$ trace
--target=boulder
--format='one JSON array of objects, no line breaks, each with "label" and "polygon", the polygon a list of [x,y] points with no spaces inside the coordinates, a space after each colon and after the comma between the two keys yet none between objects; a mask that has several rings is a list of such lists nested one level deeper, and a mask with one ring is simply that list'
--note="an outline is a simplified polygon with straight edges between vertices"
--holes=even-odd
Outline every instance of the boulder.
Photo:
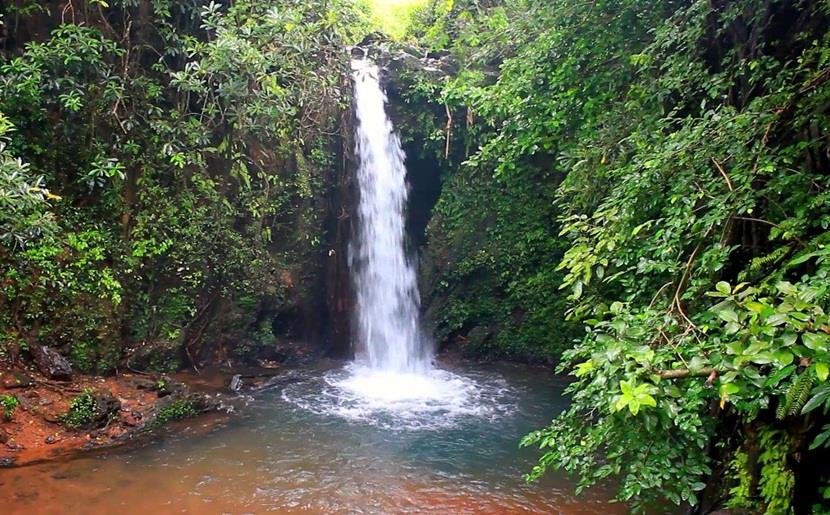
[{"label": "boulder", "polygon": [[167,376],[162,376],[157,382],[156,391],[158,397],[177,396],[184,394],[187,390],[186,385]]},{"label": "boulder", "polygon": [[131,377],[125,381],[129,386],[138,390],[153,391],[157,390],[159,386],[159,381],[144,377]]},{"label": "boulder", "polygon": [[185,361],[185,355],[183,347],[180,342],[169,340],[160,340],[156,341],[143,342],[128,350],[127,353],[126,364],[128,368],[136,370],[148,370],[156,372],[171,372],[180,369]]},{"label": "boulder", "polygon": [[181,393],[167,396],[158,401],[153,408],[148,421],[148,426],[152,428],[159,427],[169,422],[195,416],[199,414],[218,410],[223,405],[218,399],[201,393]]},{"label": "boulder", "polygon": [[109,390],[102,390],[96,392],[94,395],[95,407],[93,420],[91,422],[94,427],[99,427],[104,425],[108,422],[112,415],[120,411],[121,407],[121,403],[119,399],[114,396]]},{"label": "boulder", "polygon": [[70,362],[56,351],[48,347],[41,345],[31,345],[30,350],[34,358],[35,363],[42,374],[48,378],[58,380],[70,380],[73,372]]},{"label": "boulder", "polygon": [[390,56],[388,68],[395,72],[399,72],[403,70],[414,71],[424,71],[428,66],[427,64],[417,57],[402,51],[400,51]]},{"label": "boulder", "polygon": [[235,374],[231,379],[229,386],[229,389],[234,392],[239,392],[243,386],[243,382],[240,374]]},{"label": "boulder", "polygon": [[[73,429],[97,429],[106,425],[120,411],[121,403],[109,390],[100,390],[92,392],[88,390],[73,400],[68,411],[58,417],[58,421]],[[44,419],[51,422],[45,413],[41,413]]]},{"label": "boulder", "polygon": [[6,371],[4,372],[0,372],[0,383],[5,389],[26,388],[34,385],[35,383],[33,379],[25,373],[14,371]]}]

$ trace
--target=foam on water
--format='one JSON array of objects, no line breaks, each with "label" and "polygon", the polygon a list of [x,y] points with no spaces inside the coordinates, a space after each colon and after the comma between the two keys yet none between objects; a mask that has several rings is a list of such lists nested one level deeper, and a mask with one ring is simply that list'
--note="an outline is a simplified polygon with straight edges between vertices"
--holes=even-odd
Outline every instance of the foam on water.
[{"label": "foam on water", "polygon": [[283,399],[306,410],[325,416],[334,416],[356,423],[366,424],[392,430],[406,431],[447,429],[462,425],[473,420],[495,420],[510,413],[515,401],[514,394],[503,379],[492,374],[485,378],[478,378],[435,368],[425,373],[403,373],[378,370],[357,364],[352,364],[344,368],[324,374],[318,384],[298,382],[283,389]]}]

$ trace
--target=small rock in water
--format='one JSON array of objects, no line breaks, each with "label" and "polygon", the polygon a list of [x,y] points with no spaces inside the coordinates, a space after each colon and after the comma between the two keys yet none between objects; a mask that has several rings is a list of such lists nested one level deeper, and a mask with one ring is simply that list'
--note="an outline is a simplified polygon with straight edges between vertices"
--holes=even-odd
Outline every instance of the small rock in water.
[{"label": "small rock in water", "polygon": [[236,373],[232,378],[229,385],[230,390],[236,392],[240,391],[243,385],[243,382],[240,375]]}]

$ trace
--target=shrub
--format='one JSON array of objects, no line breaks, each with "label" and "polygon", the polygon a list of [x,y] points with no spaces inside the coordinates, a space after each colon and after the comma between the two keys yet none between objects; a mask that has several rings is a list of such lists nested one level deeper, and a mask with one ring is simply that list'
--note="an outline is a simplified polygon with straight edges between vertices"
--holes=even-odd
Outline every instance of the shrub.
[{"label": "shrub", "polygon": [[15,396],[9,395],[0,396],[0,407],[2,407],[2,416],[5,421],[10,421],[12,418],[15,410],[20,406],[20,402]]}]

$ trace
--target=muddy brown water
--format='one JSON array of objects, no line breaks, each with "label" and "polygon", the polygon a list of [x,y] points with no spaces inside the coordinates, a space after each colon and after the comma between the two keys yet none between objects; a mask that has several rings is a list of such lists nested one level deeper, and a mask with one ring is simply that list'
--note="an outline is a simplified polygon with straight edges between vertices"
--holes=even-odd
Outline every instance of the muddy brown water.
[{"label": "muddy brown water", "polygon": [[543,425],[566,405],[561,394],[565,384],[543,369],[517,366],[478,367],[465,365],[453,372],[474,382],[481,396],[469,410],[424,412],[417,420],[397,418],[394,413],[363,411],[361,406],[340,403],[330,385],[345,372],[316,370],[293,371],[291,379],[237,399],[237,413],[222,425],[201,419],[176,424],[150,442],[74,458],[9,469],[0,469],[0,514],[21,514],[302,513],[306,514],[397,513],[481,514],[540,513],[575,515],[626,513],[621,505],[607,502],[611,492],[599,487],[576,498],[572,481],[554,473],[530,485],[523,478],[538,456],[535,450],[518,448],[518,440],[529,431]]}]

